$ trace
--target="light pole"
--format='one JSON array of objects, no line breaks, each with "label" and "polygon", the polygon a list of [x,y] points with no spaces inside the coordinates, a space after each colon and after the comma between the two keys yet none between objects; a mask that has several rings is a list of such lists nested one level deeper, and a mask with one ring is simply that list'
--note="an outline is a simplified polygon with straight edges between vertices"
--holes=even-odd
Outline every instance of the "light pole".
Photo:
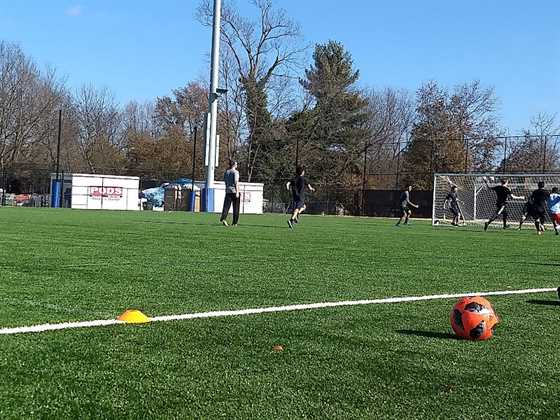
[{"label": "light pole", "polygon": [[205,211],[210,212],[214,212],[214,186],[215,170],[216,152],[217,114],[217,101],[219,97],[218,89],[219,73],[219,59],[221,24],[221,0],[214,0],[213,32],[212,39],[211,70],[211,76],[209,98],[209,128],[207,131],[209,138],[207,141],[208,147],[206,152],[207,156],[207,175],[203,206]]},{"label": "light pole", "polygon": [[62,207],[62,199],[63,181],[60,180],[60,148],[61,144],[62,124],[62,109],[60,109],[58,113],[58,132],[57,141],[56,164],[56,178],[54,182],[51,182],[51,207],[56,208]]},{"label": "light pole", "polygon": [[196,148],[197,138],[198,126],[194,125],[194,135],[193,150],[192,165],[191,188],[189,207],[189,211],[195,212],[195,201],[196,197],[195,188],[195,179],[196,157]]}]

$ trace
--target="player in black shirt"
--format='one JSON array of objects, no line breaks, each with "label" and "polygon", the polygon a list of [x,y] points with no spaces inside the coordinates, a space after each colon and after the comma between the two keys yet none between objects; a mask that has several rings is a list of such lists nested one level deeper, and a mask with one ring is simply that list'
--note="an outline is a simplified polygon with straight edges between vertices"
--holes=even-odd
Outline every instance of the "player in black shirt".
[{"label": "player in black shirt", "polygon": [[457,185],[452,185],[451,189],[446,198],[445,204],[450,211],[453,215],[453,219],[451,224],[454,226],[459,226],[459,219],[461,215],[457,191]]},{"label": "player in black shirt", "polygon": [[509,181],[506,179],[502,179],[500,182],[501,185],[490,187],[486,178],[483,179],[488,188],[492,189],[496,194],[496,211],[494,215],[484,224],[484,230],[486,231],[489,225],[500,215],[502,215],[503,221],[503,228],[506,229],[507,227],[507,203],[510,198],[515,199],[525,199],[521,196],[515,196],[512,192],[508,187]]},{"label": "player in black shirt", "polygon": [[413,204],[410,200],[410,192],[413,187],[409,185],[401,194],[399,202],[400,202],[401,216],[399,220],[395,226],[399,226],[404,219],[404,225],[408,225],[408,222],[411,215],[412,211],[410,207],[419,208],[419,205]]},{"label": "player in black shirt", "polygon": [[537,232],[540,236],[544,231],[544,224],[548,205],[548,201],[550,197],[550,192],[544,189],[545,184],[542,180],[538,184],[538,189],[534,191],[531,195],[530,200],[532,203],[530,210],[530,214],[534,221]]},{"label": "player in black shirt", "polygon": [[287,187],[292,193],[292,201],[293,205],[292,214],[291,218],[287,221],[289,228],[293,230],[293,224],[298,223],[299,215],[306,209],[305,202],[305,190],[306,188],[313,192],[316,190],[308,183],[304,177],[305,171],[301,165],[296,168],[296,177],[292,181],[288,182]]}]

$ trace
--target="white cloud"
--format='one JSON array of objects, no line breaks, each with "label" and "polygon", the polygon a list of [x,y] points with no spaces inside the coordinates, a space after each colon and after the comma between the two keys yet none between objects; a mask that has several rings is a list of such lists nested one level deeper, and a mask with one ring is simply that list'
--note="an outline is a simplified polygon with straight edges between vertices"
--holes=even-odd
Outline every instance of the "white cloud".
[{"label": "white cloud", "polygon": [[65,13],[67,16],[74,17],[80,16],[82,14],[82,10],[80,5],[75,5],[66,9]]}]

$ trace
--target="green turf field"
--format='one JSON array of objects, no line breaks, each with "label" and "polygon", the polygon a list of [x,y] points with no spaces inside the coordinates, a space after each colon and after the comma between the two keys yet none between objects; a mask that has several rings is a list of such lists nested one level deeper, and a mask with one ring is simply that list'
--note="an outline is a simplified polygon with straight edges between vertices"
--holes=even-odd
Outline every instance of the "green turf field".
[{"label": "green turf field", "polygon": [[[0,418],[297,418],[306,417],[341,418],[555,418],[560,416],[560,309],[554,292],[527,296],[507,296],[490,298],[503,321],[490,342],[457,341],[451,334],[448,316],[455,301],[445,300],[339,308],[131,326],[126,325],[22,335],[0,335]],[[90,212],[0,208],[0,327],[114,318],[129,307],[139,308],[150,316],[319,302],[558,286],[560,240],[551,233],[539,238],[534,232],[434,229],[421,221],[409,227],[395,228],[389,220],[305,216],[293,232],[288,230],[283,216],[242,217],[239,228],[224,228],[207,215],[149,213]],[[285,345],[284,352],[273,352],[272,345]]]}]

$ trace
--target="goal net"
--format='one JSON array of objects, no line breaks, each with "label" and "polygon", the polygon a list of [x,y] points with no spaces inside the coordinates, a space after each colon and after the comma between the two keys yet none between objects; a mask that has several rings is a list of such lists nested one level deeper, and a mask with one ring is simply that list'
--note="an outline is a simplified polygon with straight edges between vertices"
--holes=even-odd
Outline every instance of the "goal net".
[{"label": "goal net", "polygon": [[[453,185],[457,186],[457,194],[459,202],[460,218],[458,223],[470,225],[482,224],[496,213],[496,193],[490,188],[500,184],[501,179],[509,179],[509,187],[514,195],[524,197],[524,199],[510,199],[507,209],[508,215],[508,223],[516,228],[524,212],[525,203],[531,194],[537,187],[538,181],[544,181],[546,189],[550,191],[553,187],[560,187],[560,174],[434,174],[434,183],[432,219],[432,225],[450,225],[453,219],[453,214],[448,202],[447,197]],[[524,226],[534,227],[530,216]],[[501,217],[499,217],[493,225],[502,227]],[[546,224],[552,223],[547,213]]]}]

